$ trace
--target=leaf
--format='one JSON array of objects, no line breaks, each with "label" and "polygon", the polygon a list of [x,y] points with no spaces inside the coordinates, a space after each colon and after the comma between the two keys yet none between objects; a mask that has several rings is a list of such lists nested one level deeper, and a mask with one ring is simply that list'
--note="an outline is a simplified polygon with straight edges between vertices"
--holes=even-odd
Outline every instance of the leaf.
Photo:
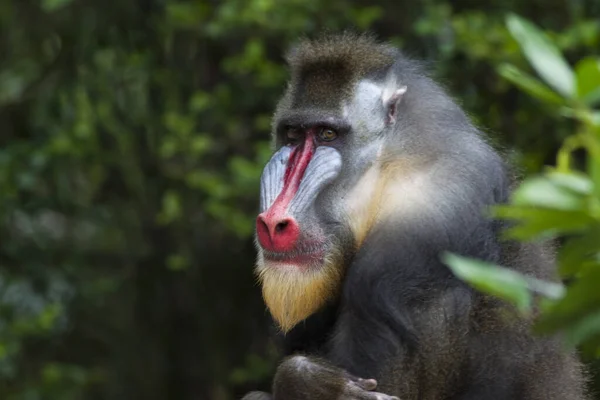
[{"label": "leaf", "polygon": [[532,96],[546,102],[554,104],[560,104],[564,103],[563,99],[557,94],[541,82],[530,75],[509,64],[501,64],[497,70],[499,74]]},{"label": "leaf", "polygon": [[568,326],[581,323],[584,318],[585,319],[598,312],[598,306],[600,303],[600,292],[598,289],[598,282],[600,282],[600,269],[592,268],[587,274],[571,284],[566,294],[561,300],[552,303],[546,307],[539,322],[536,327],[537,332],[551,333]]},{"label": "leaf", "polygon": [[578,98],[585,100],[592,93],[591,100],[594,100],[594,96],[600,96],[600,91],[597,95],[595,92],[600,90],[600,58],[594,57],[587,57],[578,62],[575,68],[577,80],[577,92]]},{"label": "leaf", "polygon": [[455,275],[459,278],[467,282],[477,289],[489,294],[497,296],[512,303],[522,312],[526,312],[531,309],[532,297],[528,288],[528,283],[524,276],[514,271],[482,261],[463,257],[448,253],[442,255],[442,261],[449,266]]},{"label": "leaf", "polygon": [[210,137],[205,134],[200,134],[192,138],[189,148],[190,153],[194,155],[194,156],[198,156],[206,154],[212,147],[213,143]]},{"label": "leaf", "polygon": [[211,97],[208,93],[201,91],[197,91],[191,97],[189,103],[189,109],[194,112],[198,112],[206,110],[210,106],[211,102]]},{"label": "leaf", "polygon": [[41,5],[42,9],[47,12],[52,12],[64,7],[71,3],[74,0],[42,0]]},{"label": "leaf", "polygon": [[205,19],[209,12],[210,7],[202,2],[174,2],[167,4],[166,11],[167,21],[174,26],[184,28],[196,28]]},{"label": "leaf", "polygon": [[536,26],[530,22],[514,14],[510,14],[507,18],[507,26],[511,34],[518,42],[526,58],[542,78],[551,86],[560,93],[567,97],[572,98],[575,96],[575,80],[573,72],[557,48],[544,33]]},{"label": "leaf", "polygon": [[529,276],[525,276],[530,290],[535,292],[547,298],[547,299],[556,300],[561,299],[566,294],[566,289],[564,285],[560,283],[553,282],[540,280]]},{"label": "leaf", "polygon": [[600,251],[600,227],[595,227],[590,230],[580,235],[567,239],[560,249],[558,255],[559,271],[564,276],[570,276],[576,274],[580,269],[583,263],[591,258]]},{"label": "leaf", "polygon": [[594,106],[598,103],[600,103],[600,87],[597,88],[591,91],[582,99],[586,104],[590,106]]},{"label": "leaf", "polygon": [[[585,182],[567,174],[555,175],[553,180],[546,176],[533,177],[526,180],[516,189],[512,195],[512,204],[519,206],[533,206],[563,210],[582,210],[585,205],[585,201],[586,197],[581,194],[581,190],[590,192],[590,186],[586,187]],[[575,187],[579,192],[570,189]]]},{"label": "leaf", "polygon": [[163,195],[162,202],[162,208],[161,212],[157,215],[157,222],[161,224],[167,224],[181,217],[182,213],[182,209],[181,200],[179,193],[171,190],[169,190]]},{"label": "leaf", "polygon": [[369,28],[373,23],[381,18],[383,14],[383,9],[379,6],[369,6],[355,9],[350,7],[350,12],[356,24],[360,29],[365,30]]},{"label": "leaf", "polygon": [[576,233],[580,233],[596,220],[584,212],[578,211],[570,211],[551,209],[542,209],[533,207],[511,206],[501,206],[496,206],[492,208],[493,215],[497,218],[515,220],[517,225],[508,229],[504,235],[508,237],[520,240],[528,240],[540,238],[547,238],[555,236],[559,234]]},{"label": "leaf", "polygon": [[180,271],[189,268],[190,262],[188,258],[180,254],[172,254],[166,259],[167,268],[173,271]]},{"label": "leaf", "polygon": [[591,195],[594,188],[594,184],[590,178],[586,174],[576,171],[563,172],[557,171],[552,171],[545,174],[546,177],[556,184],[562,187],[583,195]]},{"label": "leaf", "polygon": [[600,334],[600,311],[596,311],[577,321],[564,328],[564,336],[568,344],[572,346],[576,346],[594,337],[598,338]]}]

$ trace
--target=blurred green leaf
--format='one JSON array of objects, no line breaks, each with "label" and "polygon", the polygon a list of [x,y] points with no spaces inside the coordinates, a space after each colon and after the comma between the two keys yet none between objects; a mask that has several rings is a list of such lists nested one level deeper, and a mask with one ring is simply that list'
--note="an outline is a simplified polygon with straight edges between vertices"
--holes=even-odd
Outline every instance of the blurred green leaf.
[{"label": "blurred green leaf", "polygon": [[367,7],[362,7],[355,10],[354,9],[350,9],[353,18],[356,22],[357,26],[361,29],[365,30],[375,22],[381,18],[383,14],[383,8],[379,6],[369,6]]},{"label": "blurred green leaf", "polygon": [[[512,198],[512,204],[519,206],[533,206],[561,210],[582,211],[586,204],[584,195],[591,191],[591,186],[580,177],[571,176],[566,174],[554,174],[555,179],[550,179],[549,176],[539,176],[526,179],[513,193]],[[582,195],[581,190],[588,191]],[[578,189],[578,192],[571,189]]]},{"label": "blurred green leaf", "polygon": [[53,383],[59,381],[62,377],[62,372],[60,368],[57,364],[49,364],[43,369],[42,374],[44,380],[48,383]]},{"label": "blurred green leaf", "polygon": [[[589,92],[583,99],[584,102],[590,106],[595,106],[599,104],[600,102],[600,87],[597,88]],[[600,121],[600,118],[597,118],[597,121]],[[596,124],[600,126],[600,123]]]},{"label": "blurred green leaf", "polygon": [[489,294],[495,295],[513,304],[522,312],[526,312],[531,309],[532,301],[532,297],[529,291],[526,279],[521,275],[511,270],[478,260],[463,257],[447,253],[442,258],[443,262],[448,265],[457,277],[467,282],[477,289]]},{"label": "blurred green leaf", "polygon": [[566,277],[570,276],[577,273],[581,269],[582,265],[586,260],[590,260],[597,256],[600,251],[600,227],[596,226],[580,235],[573,236],[567,239],[558,252],[558,260],[561,274]]},{"label": "blurred green leaf", "polygon": [[182,213],[182,209],[180,195],[176,192],[171,190],[166,192],[163,196],[162,203],[162,209],[160,213],[157,217],[157,221],[161,224],[168,224],[181,217]]},{"label": "blurred green leaf", "polygon": [[595,97],[600,96],[600,84],[600,58],[594,57],[587,57],[577,63],[575,68],[577,81],[577,92],[578,98],[585,100],[589,104],[593,104],[595,101]]},{"label": "blurred green leaf", "polygon": [[204,154],[210,150],[213,144],[212,139],[207,135],[201,134],[194,137],[191,141],[190,152],[195,156],[199,156]]},{"label": "blurred green leaf", "polygon": [[512,65],[507,64],[503,64],[498,67],[498,73],[505,78],[513,83],[527,93],[534,97],[551,104],[560,104],[564,102],[562,98],[538,80],[520,70]]},{"label": "blurred green leaf", "polygon": [[173,271],[179,271],[187,269],[189,266],[189,262],[188,258],[182,255],[178,254],[174,254],[169,256],[166,263],[167,263],[168,270],[169,269]]},{"label": "blurred green leaf", "polygon": [[572,170],[565,172],[551,170],[543,176],[554,184],[561,188],[583,196],[591,195],[593,193],[594,183],[587,175],[581,172]]},{"label": "blurred green leaf", "polygon": [[202,91],[197,91],[191,98],[189,107],[191,111],[198,112],[203,111],[208,108],[210,104],[211,98],[210,94]]},{"label": "blurred green leaf", "polygon": [[49,304],[43,311],[40,315],[38,321],[40,329],[44,330],[48,330],[52,328],[55,324],[57,319],[61,312],[60,304]]},{"label": "blurred green leaf", "polygon": [[73,0],[42,0],[41,3],[42,9],[47,12],[50,12],[55,11],[66,6],[70,4]]},{"label": "blurred green leaf", "polygon": [[515,225],[506,231],[505,236],[516,239],[526,241],[537,239],[554,237],[560,234],[575,233],[580,233],[596,221],[591,216],[584,212],[578,211],[570,211],[551,209],[540,209],[533,207],[503,206],[494,206],[493,213],[496,217],[504,219],[515,220]]},{"label": "blurred green leaf", "polygon": [[[558,301],[547,305],[536,329],[541,332],[553,332],[559,329],[583,323],[584,320],[595,315],[598,311],[598,304],[600,304],[600,292],[598,289],[598,282],[600,282],[600,268],[596,268],[590,270],[583,279],[580,279],[570,285],[564,297]],[[587,328],[583,331],[588,331]]]},{"label": "blurred green leaf", "polygon": [[210,7],[207,3],[199,1],[191,1],[187,2],[168,3],[166,8],[167,16],[167,21],[175,26],[182,28],[198,28],[210,11]]},{"label": "blurred green leaf", "polygon": [[570,67],[564,59],[561,53],[545,34],[532,23],[514,14],[507,15],[507,26],[512,35],[519,43],[527,59],[545,81],[556,90],[566,97],[571,98],[576,95],[575,88],[575,80],[573,72]]},{"label": "blurred green leaf", "polygon": [[600,336],[600,310],[595,312],[592,312],[584,317],[564,327],[564,336],[566,339],[568,345],[573,346],[577,346],[592,338]]}]

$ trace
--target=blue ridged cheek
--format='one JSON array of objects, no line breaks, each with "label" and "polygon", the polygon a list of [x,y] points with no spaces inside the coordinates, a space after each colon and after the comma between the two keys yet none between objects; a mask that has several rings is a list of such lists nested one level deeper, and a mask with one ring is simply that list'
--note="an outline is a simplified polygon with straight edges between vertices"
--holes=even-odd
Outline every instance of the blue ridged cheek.
[{"label": "blue ridged cheek", "polygon": [[[337,178],[341,170],[342,162],[342,158],[340,154],[336,149],[325,146],[320,146],[316,150],[310,162],[307,167],[297,192],[287,208],[290,215],[297,215],[303,213],[307,208],[311,206],[318,195],[323,188]],[[278,150],[273,156],[264,168],[261,178],[260,205],[260,213],[266,211],[273,203],[283,188],[284,177],[286,169],[292,150],[289,146],[285,146]]]},{"label": "blue ridged cheek", "polygon": [[267,210],[273,203],[283,188],[284,177],[287,165],[292,149],[288,146],[284,146],[274,154],[265,167],[262,174],[261,179],[260,206],[260,211],[261,213]]},{"label": "blue ridged cheek", "polygon": [[342,162],[342,158],[339,152],[334,148],[325,146],[321,146],[316,149],[315,153],[306,170],[297,193],[294,197],[289,206],[288,211],[291,215],[299,215],[305,212],[314,202],[319,193],[328,185],[338,177],[341,170]]}]

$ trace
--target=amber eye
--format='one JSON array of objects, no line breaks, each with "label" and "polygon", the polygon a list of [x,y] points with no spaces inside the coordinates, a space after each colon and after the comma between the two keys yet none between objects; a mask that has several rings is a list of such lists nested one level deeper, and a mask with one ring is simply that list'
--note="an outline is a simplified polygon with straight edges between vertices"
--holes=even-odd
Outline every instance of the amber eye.
[{"label": "amber eye", "polygon": [[323,128],[319,133],[319,139],[323,141],[331,141],[335,140],[338,136],[336,132],[330,129],[326,128]]}]

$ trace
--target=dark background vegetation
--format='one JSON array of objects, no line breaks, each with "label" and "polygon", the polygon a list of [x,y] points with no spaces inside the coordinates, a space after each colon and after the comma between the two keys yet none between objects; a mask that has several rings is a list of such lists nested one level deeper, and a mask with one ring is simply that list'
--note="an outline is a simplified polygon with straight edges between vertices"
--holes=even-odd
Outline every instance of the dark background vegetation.
[{"label": "dark background vegetation", "polygon": [[571,62],[600,50],[600,0],[377,1],[313,0],[0,0],[0,399],[14,400],[61,399],[228,400],[267,383],[277,355],[269,335],[269,321],[252,272],[254,257],[252,238],[260,169],[267,158],[270,115],[287,77],[281,54],[299,36],[349,28],[360,31],[368,29],[402,47],[409,54],[428,61],[431,70],[526,175],[554,162],[556,151],[573,125],[499,76],[495,68],[505,61],[528,70],[528,64],[503,23],[508,11],[523,15],[548,32]]}]

